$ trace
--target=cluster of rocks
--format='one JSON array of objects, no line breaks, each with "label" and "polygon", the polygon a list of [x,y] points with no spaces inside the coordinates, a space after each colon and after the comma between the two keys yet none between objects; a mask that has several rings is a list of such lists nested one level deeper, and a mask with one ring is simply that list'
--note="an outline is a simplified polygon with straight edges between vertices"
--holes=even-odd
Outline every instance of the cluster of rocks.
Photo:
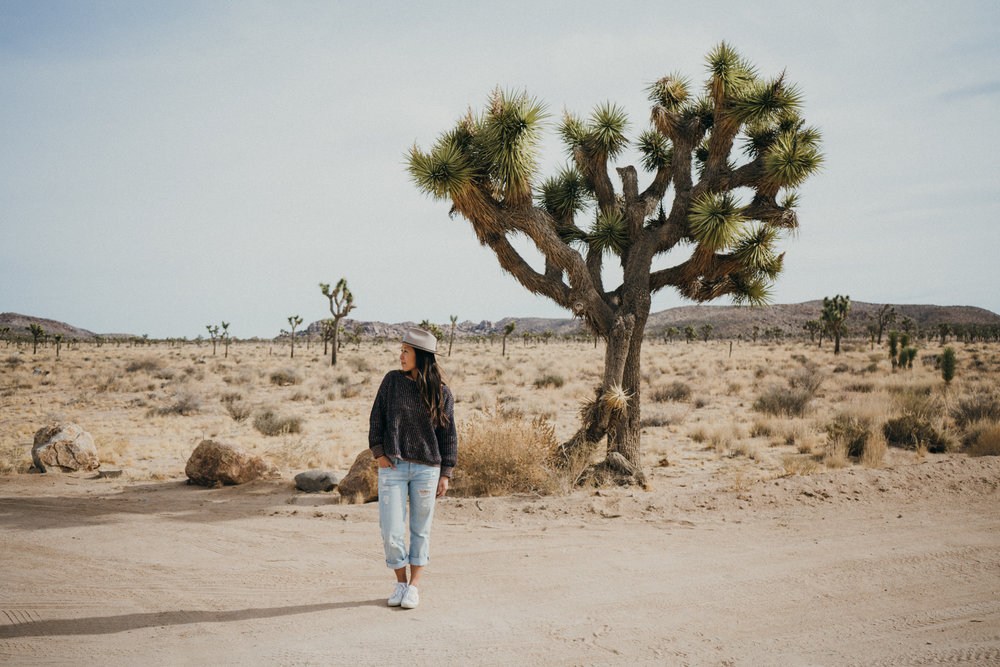
[{"label": "cluster of rocks", "polygon": [[[280,473],[274,465],[236,445],[205,438],[195,447],[184,468],[188,483],[205,486],[237,485],[256,480],[280,479]],[[31,453],[34,466],[39,472],[54,472],[93,471],[100,469],[100,460],[92,435],[75,423],[54,423],[36,432]],[[328,471],[310,470],[297,474],[294,479],[297,489],[306,492],[330,492],[336,489],[344,499],[350,502],[371,502],[378,499],[378,477],[377,466],[369,450],[365,449],[356,458],[347,475],[341,480]],[[99,475],[110,477],[117,471],[99,471]]]}]

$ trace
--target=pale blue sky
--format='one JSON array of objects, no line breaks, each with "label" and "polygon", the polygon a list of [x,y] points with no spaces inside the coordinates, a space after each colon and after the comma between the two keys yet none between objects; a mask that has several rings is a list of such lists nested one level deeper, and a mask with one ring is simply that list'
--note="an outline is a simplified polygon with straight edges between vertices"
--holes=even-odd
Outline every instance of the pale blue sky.
[{"label": "pale blue sky", "polygon": [[[502,271],[462,218],[448,219],[446,203],[429,201],[408,181],[403,154],[415,142],[426,148],[468,108],[480,108],[493,86],[526,90],[546,103],[555,121],[565,107],[582,114],[608,99],[627,108],[635,135],[649,124],[645,86],[674,69],[702,81],[704,55],[724,38],[769,75],[785,70],[805,95],[804,114],[824,134],[825,170],[801,188],[800,234],[784,242],[786,269],[775,288],[775,302],[788,304],[843,292],[860,301],[976,305],[1000,312],[998,153],[1000,146],[1000,4],[993,2],[702,2],[696,3],[628,2],[112,2],[0,0],[0,309],[67,321],[95,331],[193,337],[223,319],[237,337],[274,336],[294,313],[311,322],[328,314],[317,283],[347,278],[359,305],[351,316],[368,320],[477,320],[516,316],[567,316],[551,302],[531,295]],[[543,146],[543,173],[551,173],[565,161],[553,126]],[[671,291],[654,298],[654,311],[685,303]]]}]

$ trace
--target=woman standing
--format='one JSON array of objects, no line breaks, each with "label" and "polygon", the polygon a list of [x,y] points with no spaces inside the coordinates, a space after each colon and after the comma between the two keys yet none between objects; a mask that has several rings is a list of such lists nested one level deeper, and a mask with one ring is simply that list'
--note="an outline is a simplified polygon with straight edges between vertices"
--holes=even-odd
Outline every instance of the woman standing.
[{"label": "woman standing", "polygon": [[[370,416],[369,447],[378,464],[379,516],[387,566],[395,571],[397,583],[387,605],[413,609],[419,604],[418,586],[423,569],[429,558],[429,537],[435,499],[445,496],[457,457],[457,434],[453,416],[454,398],[444,382],[434,355],[437,341],[433,334],[418,328],[409,328],[403,339],[400,354],[400,370],[390,371],[383,380],[376,396]],[[410,547],[406,547],[407,502],[409,502]],[[407,580],[407,564],[411,572]]]}]

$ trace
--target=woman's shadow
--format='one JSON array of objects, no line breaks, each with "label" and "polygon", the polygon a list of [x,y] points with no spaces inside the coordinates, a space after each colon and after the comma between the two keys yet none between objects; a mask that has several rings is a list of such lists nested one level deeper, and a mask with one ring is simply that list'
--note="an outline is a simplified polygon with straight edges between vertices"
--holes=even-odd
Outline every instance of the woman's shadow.
[{"label": "woman's shadow", "polygon": [[90,617],[70,619],[30,620],[0,627],[0,639],[31,637],[110,634],[143,628],[200,623],[218,623],[310,613],[338,609],[369,606],[385,606],[385,600],[381,598],[371,600],[324,603],[263,608],[251,608],[227,611],[209,611],[183,610]]}]

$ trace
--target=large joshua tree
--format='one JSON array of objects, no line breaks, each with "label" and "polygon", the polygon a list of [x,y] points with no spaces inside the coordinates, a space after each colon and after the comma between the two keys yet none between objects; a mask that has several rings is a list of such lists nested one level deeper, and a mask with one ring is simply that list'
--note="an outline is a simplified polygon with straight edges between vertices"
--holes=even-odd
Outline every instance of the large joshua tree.
[{"label": "large joshua tree", "polygon": [[[688,79],[673,73],[648,86],[652,124],[630,143],[641,153],[641,167],[651,176],[642,190],[635,166],[616,166],[620,189],[611,180],[611,166],[630,145],[625,111],[610,102],[597,107],[586,120],[567,112],[558,127],[571,162],[545,181],[537,179],[538,144],[545,115],[544,105],[525,94],[494,90],[484,111],[465,115],[426,152],[415,146],[409,152],[409,170],[417,186],[427,194],[452,202],[451,212],[469,220],[480,242],[494,250],[501,266],[531,292],[545,296],[584,319],[594,333],[606,341],[605,368],[594,401],[582,411],[584,424],[563,451],[590,447],[607,437],[607,456],[601,467],[622,482],[644,481],[640,467],[640,353],[652,295],[670,286],[697,303],[729,295],[739,304],[767,304],[770,285],[781,271],[783,255],[774,248],[783,233],[798,228],[795,189],[820,166],[819,133],[799,116],[800,95],[783,74],[767,79],[725,42],[707,55],[708,79],[700,95]],[[532,267],[511,244],[511,236],[526,236],[544,257],[544,267]],[[690,257],[676,265],[653,270],[655,260],[678,246],[690,246]],[[602,265],[606,258],[620,263],[624,280],[616,287],[605,287]]]}]

